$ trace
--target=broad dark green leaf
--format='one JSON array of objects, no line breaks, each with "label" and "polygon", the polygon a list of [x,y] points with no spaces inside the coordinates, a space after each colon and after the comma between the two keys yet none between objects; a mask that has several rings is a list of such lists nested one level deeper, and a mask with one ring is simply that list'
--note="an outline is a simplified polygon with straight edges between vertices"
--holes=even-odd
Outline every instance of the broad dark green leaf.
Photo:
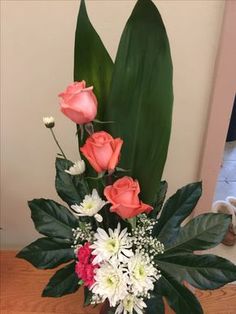
[{"label": "broad dark green leaf", "polygon": [[165,181],[161,181],[160,183],[159,190],[157,194],[157,199],[153,206],[153,209],[148,216],[154,218],[156,218],[158,214],[162,208],[163,204],[165,200],[166,195],[168,187],[168,183]]},{"label": "broad dark green leaf", "polygon": [[202,289],[215,289],[220,287],[228,283],[236,280],[236,266],[227,260],[223,258],[213,255],[195,255],[190,253],[188,254],[177,254],[169,256],[162,255],[158,261],[158,267],[168,273],[180,282],[184,280],[188,281],[192,285],[197,288]]},{"label": "broad dark green leaf", "polygon": [[59,244],[52,239],[48,238],[41,238],[27,246],[18,253],[16,257],[24,259],[31,263],[34,266],[40,269],[50,269],[56,267],[61,264],[68,262],[73,259],[75,259],[74,248],[73,250],[69,244]]},{"label": "broad dark green leaf", "polygon": [[162,276],[157,283],[159,293],[166,298],[169,305],[175,312],[177,314],[203,314],[203,311],[199,302],[195,296],[191,293],[192,292],[182,285],[171,276],[164,272],[162,272]]},{"label": "broad dark green leaf", "polygon": [[35,227],[38,232],[47,236],[51,238],[56,238],[63,239],[64,242],[69,243],[73,242],[72,228],[76,228],[78,225],[77,219],[75,218],[67,208],[59,204],[52,200],[46,199],[40,198],[42,199],[35,199],[28,202],[28,204],[31,210],[31,217],[34,222]]},{"label": "broad dark green leaf", "polygon": [[52,277],[45,288],[42,294],[43,297],[59,297],[76,292],[79,288],[80,287],[79,283],[79,279],[75,272],[75,264],[74,262],[57,271]]},{"label": "broad dark green leaf", "polygon": [[172,82],[172,64],[168,39],[162,19],[154,3],[150,0],[138,0],[123,32],[119,46],[115,62],[110,95],[106,111],[105,120],[115,121],[115,123],[105,125],[107,131],[116,137],[120,137],[124,140],[124,144],[122,148],[121,158],[119,166],[122,168],[131,170],[131,176],[139,180],[141,188],[141,197],[144,202],[152,204],[155,200],[156,193],[158,190],[167,154],[169,139],[171,128],[173,93]]},{"label": "broad dark green leaf", "polygon": [[89,306],[91,303],[92,299],[92,295],[93,295],[91,291],[92,290],[90,290],[86,287],[84,287],[84,306]]},{"label": "broad dark green leaf", "polygon": [[113,63],[110,57],[99,36],[93,27],[88,17],[84,0],[82,0],[81,3],[78,17],[75,38],[74,63],[74,80],[77,81],[85,80],[88,86],[94,86],[94,91],[98,100],[98,114],[96,118],[102,120],[103,116],[104,107],[108,105],[108,102],[107,102],[111,79],[113,67]]},{"label": "broad dark green leaf", "polygon": [[73,164],[71,161],[59,158],[56,158],[56,175],[55,184],[58,195],[62,198],[62,200],[66,202],[69,206],[75,204],[80,204],[83,200],[84,196],[89,192],[87,184],[83,178],[84,177],[78,176],[73,176],[65,172],[65,170],[68,170]]},{"label": "broad dark green leaf", "polygon": [[151,298],[146,301],[145,302],[147,306],[146,311],[145,309],[145,314],[165,314],[165,311],[164,304],[162,296],[158,295],[152,295]]},{"label": "broad dark green leaf", "polygon": [[185,218],[189,216],[195,207],[201,195],[202,191],[202,185],[200,181],[196,183],[188,184],[180,189],[172,196],[165,203],[159,219],[158,223],[155,227],[153,232],[155,236],[157,236],[160,241],[166,245],[170,243],[175,239],[178,234],[180,227],[181,223],[183,222]]},{"label": "broad dark green leaf", "polygon": [[219,244],[223,239],[231,221],[231,217],[229,215],[221,214],[208,213],[200,215],[193,219],[180,229],[179,233],[177,237],[174,242],[165,247],[165,253],[170,254],[174,252],[190,252],[199,250],[203,250],[211,248]]}]

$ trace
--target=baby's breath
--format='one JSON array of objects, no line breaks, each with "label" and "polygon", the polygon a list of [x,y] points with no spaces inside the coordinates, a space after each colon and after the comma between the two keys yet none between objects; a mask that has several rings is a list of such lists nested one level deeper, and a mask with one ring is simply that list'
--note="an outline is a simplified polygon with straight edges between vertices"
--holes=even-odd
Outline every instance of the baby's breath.
[{"label": "baby's breath", "polygon": [[137,220],[137,227],[134,229],[132,229],[133,242],[135,246],[140,252],[145,253],[149,255],[151,260],[153,260],[154,259],[156,255],[165,253],[164,252],[164,245],[156,238],[152,237],[153,228],[156,223],[156,219],[149,219],[144,215],[140,215]]},{"label": "baby's breath", "polygon": [[72,247],[71,245],[72,248],[76,248],[84,242],[92,242],[93,240],[94,234],[94,230],[93,232],[91,223],[81,223],[81,225],[75,229],[73,227],[72,231],[74,240]]}]

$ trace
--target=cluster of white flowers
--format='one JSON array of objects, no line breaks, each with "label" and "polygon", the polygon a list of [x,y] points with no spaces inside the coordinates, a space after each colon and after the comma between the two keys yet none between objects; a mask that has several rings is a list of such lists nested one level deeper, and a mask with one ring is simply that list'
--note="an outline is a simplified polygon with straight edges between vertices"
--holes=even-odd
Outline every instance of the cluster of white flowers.
[{"label": "cluster of white flowers", "polygon": [[[144,300],[150,298],[150,293],[154,288],[154,284],[160,277],[160,273],[155,262],[155,255],[164,253],[164,245],[152,236],[153,228],[157,220],[149,219],[144,215],[140,215],[137,219],[137,225],[130,233],[126,228],[122,229],[119,222],[117,226],[114,230],[109,228],[107,232],[99,226],[96,231],[93,231],[92,224],[80,221],[80,227],[73,230],[74,242],[73,246],[76,250],[80,248],[83,243],[88,242],[93,256],[92,263],[99,266],[94,268],[94,283],[89,287],[93,294],[92,301],[93,304],[101,303],[108,299],[111,307],[116,307],[115,314],[142,314],[146,306]],[[97,220],[97,224],[102,222],[102,217],[98,212],[105,206],[106,202],[100,198],[98,192],[94,189],[91,195],[86,195],[82,202],[71,206],[74,215],[79,219],[84,216],[93,217]]]},{"label": "cluster of white flowers", "polygon": [[149,294],[154,288],[154,284],[160,277],[160,273],[152,260],[146,252],[139,250],[134,243],[135,237],[128,233],[126,228],[122,230],[119,223],[115,230],[108,229],[108,234],[105,230],[98,228],[95,234],[93,244],[89,247],[94,250],[92,253],[95,257],[92,264],[98,264],[99,266],[95,271],[95,282],[91,287],[93,294],[93,303],[97,303],[104,302],[106,298],[109,300],[110,306],[117,307],[115,314],[131,314],[133,313],[142,314],[143,310],[146,306],[144,299],[148,298],[150,294]]}]

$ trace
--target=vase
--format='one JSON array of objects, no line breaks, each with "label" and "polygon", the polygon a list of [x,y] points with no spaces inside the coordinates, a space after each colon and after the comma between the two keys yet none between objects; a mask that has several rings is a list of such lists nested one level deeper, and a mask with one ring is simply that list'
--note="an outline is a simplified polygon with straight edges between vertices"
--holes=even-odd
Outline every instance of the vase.
[{"label": "vase", "polygon": [[106,300],[105,301],[102,305],[101,310],[100,308],[100,313],[98,314],[113,314],[115,313],[114,308],[111,308],[109,304],[109,302],[110,301]]}]

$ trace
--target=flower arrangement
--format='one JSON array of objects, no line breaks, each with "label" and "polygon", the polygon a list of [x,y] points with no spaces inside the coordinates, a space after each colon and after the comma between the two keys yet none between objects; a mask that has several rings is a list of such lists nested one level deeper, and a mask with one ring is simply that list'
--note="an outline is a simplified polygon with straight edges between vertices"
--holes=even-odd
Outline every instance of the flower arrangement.
[{"label": "flower arrangement", "polygon": [[77,125],[77,134],[79,146],[79,159],[74,163],[67,158],[54,133],[55,121],[51,116],[43,119],[44,124],[51,132],[60,152],[56,160],[56,191],[68,207],[47,199],[35,199],[29,202],[32,217],[36,230],[45,236],[30,244],[18,253],[17,257],[25,259],[39,269],[50,269],[66,263],[50,280],[43,292],[43,297],[57,297],[76,292],[82,285],[84,289],[84,305],[104,303],[101,313],[118,314],[149,314],[164,313],[163,296],[177,314],[198,314],[203,313],[200,303],[184,283],[186,282],[200,289],[215,289],[229,282],[236,280],[236,266],[221,257],[208,254],[195,254],[194,252],[208,249],[215,246],[222,241],[230,222],[230,216],[210,213],[200,215],[184,223],[185,219],[190,216],[201,195],[202,188],[200,182],[189,184],[180,189],[165,202],[168,182],[160,181],[167,154],[171,125],[173,95],[172,82],[172,64],[168,39],[164,25],[158,10],[151,0],[138,0],[123,32],[114,65],[95,29],[89,21],[84,0],[82,0],[78,18],[75,42],[75,61],[74,82],[59,94],[61,112]]}]

